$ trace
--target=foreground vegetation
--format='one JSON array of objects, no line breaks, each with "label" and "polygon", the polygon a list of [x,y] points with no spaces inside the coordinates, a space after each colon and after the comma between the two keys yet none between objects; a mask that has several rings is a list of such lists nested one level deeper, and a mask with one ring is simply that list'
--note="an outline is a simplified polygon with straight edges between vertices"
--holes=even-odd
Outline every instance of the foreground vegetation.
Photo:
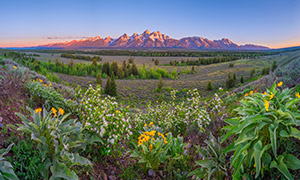
[{"label": "foreground vegetation", "polygon": [[83,87],[79,86],[75,89],[57,84],[44,77],[29,70],[22,65],[22,59],[16,57],[15,61],[7,60],[0,60],[0,106],[1,128],[0,173],[0,178],[7,179],[143,179],[300,179],[300,162],[299,158],[300,138],[300,116],[299,112],[300,104],[300,86],[295,84],[299,78],[296,74],[300,72],[299,56],[284,66],[279,67],[265,77],[265,81],[234,93],[226,91],[231,89],[217,88],[211,97],[203,97],[197,88],[185,91],[171,90],[169,95],[171,99],[149,104],[142,109],[135,108],[131,105],[120,102],[114,97],[103,94],[105,90],[99,85]]}]

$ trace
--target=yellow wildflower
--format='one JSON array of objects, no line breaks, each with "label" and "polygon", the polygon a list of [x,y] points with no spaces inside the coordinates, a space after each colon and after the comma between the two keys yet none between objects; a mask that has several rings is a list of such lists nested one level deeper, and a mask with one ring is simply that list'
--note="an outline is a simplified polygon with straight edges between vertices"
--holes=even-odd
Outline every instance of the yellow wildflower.
[{"label": "yellow wildflower", "polygon": [[130,107],[129,104],[126,108],[128,109]]},{"label": "yellow wildflower", "polygon": [[59,111],[62,116],[64,114],[64,110],[61,108],[59,108]]},{"label": "yellow wildflower", "polygon": [[44,81],[40,79],[38,80],[42,83]]},{"label": "yellow wildflower", "polygon": [[77,126],[77,123],[75,123],[75,126]]},{"label": "yellow wildflower", "polygon": [[247,93],[243,96],[246,97],[248,96],[248,93]]},{"label": "yellow wildflower", "polygon": [[300,98],[299,92],[295,92],[297,93],[295,94],[297,98]]},{"label": "yellow wildflower", "polygon": [[249,95],[252,95],[253,93],[253,91],[250,91]]},{"label": "yellow wildflower", "polygon": [[257,93],[257,90],[255,90],[254,93]]},{"label": "yellow wildflower", "polygon": [[164,138],[164,143],[167,144],[167,142]]},{"label": "yellow wildflower", "polygon": [[55,116],[56,118],[57,115],[57,113],[56,115],[57,111],[53,106],[51,110]]},{"label": "yellow wildflower", "polygon": [[169,133],[166,133],[166,135],[167,137]]},{"label": "yellow wildflower", "polygon": [[150,128],[153,124],[153,122],[150,122],[149,125]]},{"label": "yellow wildflower", "polygon": [[255,168],[256,167],[255,163],[253,167]]},{"label": "yellow wildflower", "polygon": [[121,113],[118,109],[116,112],[117,113]]},{"label": "yellow wildflower", "polygon": [[283,83],[282,81],[278,83],[277,86],[280,87],[284,84]]},{"label": "yellow wildflower", "polygon": [[152,147],[152,143],[149,147],[149,151],[151,151]]},{"label": "yellow wildflower", "polygon": [[265,105],[264,103],[264,105],[266,109],[267,112],[269,107],[269,102],[266,100],[264,100]]},{"label": "yellow wildflower", "polygon": [[140,145],[144,142],[141,140],[140,140],[138,141],[138,145]]},{"label": "yellow wildflower", "polygon": [[18,68],[16,66],[12,66],[16,69]]},{"label": "yellow wildflower", "polygon": [[262,93],[265,95],[268,95],[267,92]]},{"label": "yellow wildflower", "polygon": [[273,99],[274,95],[271,91],[271,94],[269,100]]},{"label": "yellow wildflower", "polygon": [[276,77],[276,81],[278,78],[279,77]]},{"label": "yellow wildflower", "polygon": [[42,84],[46,87],[47,87],[47,84]]},{"label": "yellow wildflower", "polygon": [[42,111],[42,108],[37,108],[36,110],[35,108],[35,113],[38,113]]},{"label": "yellow wildflower", "polygon": [[50,83],[49,86],[52,86],[52,83]]},{"label": "yellow wildflower", "polygon": [[148,126],[146,125],[148,124],[144,124],[144,127]]}]

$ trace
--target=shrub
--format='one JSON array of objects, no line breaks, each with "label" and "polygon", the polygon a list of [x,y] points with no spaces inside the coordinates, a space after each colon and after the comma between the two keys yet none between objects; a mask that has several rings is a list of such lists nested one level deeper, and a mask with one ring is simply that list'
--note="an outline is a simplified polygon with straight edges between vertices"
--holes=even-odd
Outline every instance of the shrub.
[{"label": "shrub", "polygon": [[201,107],[201,98],[199,92],[195,89],[187,92],[188,97],[181,102],[177,102],[176,91],[171,91],[172,100],[168,103],[164,101],[153,107],[149,104],[147,109],[145,112],[137,113],[133,118],[136,125],[138,129],[143,127],[143,125],[148,123],[153,122],[163,129],[163,131],[168,132],[172,132],[174,135],[185,134],[187,133],[187,128],[193,125],[194,126],[198,127],[200,131],[204,132],[207,126],[210,121],[210,116],[206,109]]},{"label": "shrub", "polygon": [[131,127],[127,118],[129,116],[126,109],[121,109],[120,105],[117,103],[115,98],[109,96],[105,97],[101,97],[101,87],[98,85],[94,88],[90,85],[87,90],[81,89],[76,89],[76,95],[79,99],[80,103],[78,109],[82,113],[80,113],[79,117],[82,122],[82,126],[86,128],[90,133],[99,136],[102,140],[102,144],[106,149],[105,153],[110,154],[114,149],[118,147],[120,140],[128,139],[131,132]]},{"label": "shrub", "polygon": [[243,177],[251,177],[254,172],[257,179],[260,176],[264,177],[266,171],[268,172],[275,168],[279,170],[287,179],[293,179],[288,169],[296,170],[300,168],[300,160],[295,157],[294,155],[285,153],[281,154],[278,154],[280,148],[285,148],[278,146],[278,140],[284,138],[289,138],[294,137],[300,139],[300,131],[294,127],[299,125],[300,121],[298,110],[300,99],[299,92],[295,94],[298,97],[293,96],[294,89],[285,89],[281,91],[278,87],[282,86],[282,82],[278,83],[274,82],[270,90],[267,90],[264,94],[251,92],[245,95],[245,99],[241,101],[240,107],[236,109],[238,116],[232,119],[225,120],[229,125],[225,129],[229,130],[226,135],[223,141],[233,135],[239,137],[226,149],[235,151],[231,163],[235,170],[233,175],[234,179],[239,179]]},{"label": "shrub", "polygon": [[235,64],[231,63],[229,65],[230,69],[232,67],[234,67],[234,65]]},{"label": "shrub", "polygon": [[43,80],[39,79],[35,80],[33,80],[33,82],[28,83],[24,86],[28,89],[30,96],[30,100],[32,104],[33,102],[32,106],[38,106],[42,105],[49,111],[54,106],[57,110],[58,108],[62,108],[67,112],[74,112],[74,108],[73,108],[76,104],[74,101],[70,100],[64,99],[64,97],[53,88],[51,83],[47,84],[43,84]]},{"label": "shrub", "polygon": [[41,172],[44,179],[48,179],[50,169],[52,175],[51,175],[50,179],[60,178],[71,179],[78,179],[78,177],[74,171],[70,169],[75,165],[84,166],[91,165],[91,162],[87,159],[81,156],[75,152],[76,148],[84,148],[86,140],[84,138],[85,136],[81,133],[82,131],[81,127],[77,126],[75,119],[68,119],[69,114],[64,114],[63,109],[59,109],[58,113],[54,107],[49,113],[46,109],[39,108],[34,110],[28,107],[27,109],[31,114],[32,122],[28,120],[25,116],[19,113],[15,113],[21,118],[23,124],[17,130],[22,131],[30,135],[32,140],[37,144],[37,148],[42,155],[43,159],[43,165],[46,170]]},{"label": "shrub", "polygon": [[162,89],[164,85],[162,78],[161,76],[160,78],[157,85],[157,89],[162,90]]}]

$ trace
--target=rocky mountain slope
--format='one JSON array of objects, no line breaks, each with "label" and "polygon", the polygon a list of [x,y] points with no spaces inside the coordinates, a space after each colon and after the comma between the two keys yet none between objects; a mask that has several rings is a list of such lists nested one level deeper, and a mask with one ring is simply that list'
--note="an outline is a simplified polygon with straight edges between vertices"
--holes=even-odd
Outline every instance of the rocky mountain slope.
[{"label": "rocky mountain slope", "polygon": [[264,50],[269,49],[268,47],[251,44],[241,45],[234,43],[228,39],[224,38],[220,40],[210,40],[206,38],[198,37],[186,37],[178,40],[170,37],[168,35],[160,33],[159,31],[155,31],[150,33],[148,29],[141,34],[134,33],[130,36],[125,33],[117,39],[112,39],[111,37],[101,38],[100,36],[92,37],[87,39],[75,40],[59,43],[54,43],[43,45],[37,46],[43,48],[63,48],[67,49],[86,48],[99,48],[104,47],[119,48],[175,48],[198,49],[227,49],[232,50],[236,49],[251,50]]}]

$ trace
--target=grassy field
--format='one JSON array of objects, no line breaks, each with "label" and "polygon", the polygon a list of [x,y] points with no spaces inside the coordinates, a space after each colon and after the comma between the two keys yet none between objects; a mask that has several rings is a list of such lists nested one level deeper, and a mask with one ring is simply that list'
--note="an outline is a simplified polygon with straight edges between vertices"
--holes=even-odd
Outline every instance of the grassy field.
[{"label": "grassy field", "polygon": [[[225,84],[228,73],[236,73],[236,83],[238,87],[242,75],[245,81],[251,81],[250,73],[251,69],[255,68],[255,77],[261,76],[261,68],[272,65],[273,61],[277,61],[279,67],[289,62],[293,59],[300,56],[300,51],[295,51],[293,52],[288,52],[276,55],[265,56],[255,59],[243,59],[235,61],[203,66],[195,66],[195,72],[192,74],[182,74],[181,72],[192,68],[192,66],[155,66],[152,60],[152,57],[133,57],[136,64],[139,67],[145,64],[147,68],[154,67],[154,68],[158,67],[166,70],[170,72],[174,70],[181,74],[179,75],[177,80],[164,79],[164,90],[159,93],[153,91],[157,86],[158,80],[116,80],[118,93],[120,99],[134,103],[140,104],[144,104],[150,100],[153,101],[165,98],[167,98],[171,89],[176,89],[180,91],[187,89],[192,89],[196,88],[200,90],[202,96],[210,96],[214,91],[207,91],[206,87],[209,81],[211,81],[214,88],[225,87]],[[90,83],[95,84],[95,78],[91,77],[87,77],[71,76],[63,74],[57,74],[59,78],[75,86],[79,84],[86,87]],[[69,63],[71,59],[65,58],[61,58],[60,54],[40,53],[34,53],[40,55],[40,57],[34,57],[40,61],[46,61],[50,60],[54,62],[56,58],[65,63]],[[103,62],[111,62],[116,61],[120,66],[124,59],[127,60],[131,57],[123,56],[101,56]],[[196,59],[198,58],[175,57],[155,57],[155,59],[159,59],[160,63],[164,64],[174,60],[189,59]],[[78,60],[74,60],[77,62],[91,63],[90,61]],[[103,79],[102,87],[104,87],[107,79]],[[234,67],[229,67],[230,63],[234,63]]]}]

